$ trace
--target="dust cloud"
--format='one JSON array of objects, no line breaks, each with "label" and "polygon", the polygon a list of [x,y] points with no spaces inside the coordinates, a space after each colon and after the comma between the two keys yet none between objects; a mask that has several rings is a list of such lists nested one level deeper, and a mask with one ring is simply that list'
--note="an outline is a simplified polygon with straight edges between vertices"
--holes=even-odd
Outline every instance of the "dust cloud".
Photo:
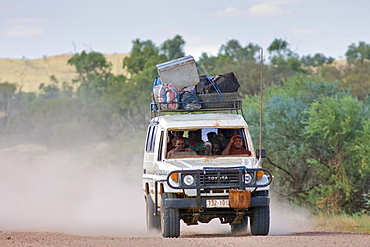
[{"label": "dust cloud", "polygon": [[100,147],[91,150],[66,152],[48,151],[45,147],[36,145],[21,145],[0,150],[0,231],[49,231],[85,235],[126,236],[141,236],[146,234],[145,219],[145,211],[143,195],[141,188],[141,163],[129,164],[126,160],[132,160],[132,157],[123,157],[115,162],[106,162],[113,157],[105,157],[106,151],[102,152]]},{"label": "dust cloud", "polygon": [[[312,216],[308,210],[294,206],[280,199],[273,192],[271,196],[270,213],[270,230],[269,235],[285,235],[293,233],[307,231],[312,230],[313,225],[311,220]],[[181,232],[187,235],[196,234],[230,234],[230,224],[220,224],[220,221],[217,219],[213,219],[210,223],[206,224],[201,224],[194,226],[187,226],[184,224],[181,225]],[[248,222],[248,230],[250,233],[250,222]]]},{"label": "dust cloud", "polygon": [[[20,145],[9,148],[0,149],[0,231],[47,231],[67,233],[80,235],[119,236],[149,236],[146,230],[145,221],[145,207],[141,185],[141,156],[135,157],[114,157],[113,152],[108,152],[109,146],[101,145],[83,150],[57,151],[51,151],[42,146],[34,144],[32,145]],[[280,235],[307,230],[310,226],[310,214],[303,209],[299,209],[282,202],[272,195],[271,210],[271,224],[270,235]],[[196,226],[187,226],[181,222],[181,231],[183,235],[202,234],[230,234],[230,228],[229,224],[220,224],[219,219],[214,219],[208,224],[200,224]],[[150,236],[160,236],[160,233],[151,233]]]},{"label": "dust cloud", "polygon": [[282,235],[311,230],[313,227],[312,220],[312,216],[309,210],[295,206],[286,202],[279,198],[275,195],[277,194],[271,193],[270,215],[270,231],[269,235]]}]

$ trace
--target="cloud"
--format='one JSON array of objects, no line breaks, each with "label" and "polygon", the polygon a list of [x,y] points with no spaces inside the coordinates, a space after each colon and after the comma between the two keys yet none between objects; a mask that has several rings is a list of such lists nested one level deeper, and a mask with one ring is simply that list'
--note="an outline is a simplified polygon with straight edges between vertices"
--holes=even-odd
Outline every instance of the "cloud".
[{"label": "cloud", "polygon": [[250,16],[255,17],[279,17],[287,15],[290,15],[290,13],[282,8],[276,5],[268,3],[263,3],[265,4],[261,4],[253,6],[254,7],[249,8],[248,12]]},{"label": "cloud", "polygon": [[224,9],[219,10],[212,13],[212,17],[217,18],[244,18],[251,17],[262,18],[279,17],[283,16],[290,15],[290,12],[285,10],[281,7],[278,5],[288,4],[286,3],[291,3],[292,0],[288,1],[281,1],[272,3],[268,3],[268,2],[250,7],[249,9],[240,9],[231,7]]},{"label": "cloud", "polygon": [[18,19],[10,19],[5,22],[9,25],[6,29],[1,32],[2,35],[8,37],[26,37],[39,36],[45,33],[45,31],[43,27],[40,23],[42,23],[46,21],[44,19],[32,18],[20,18]]},{"label": "cloud", "polygon": [[228,8],[216,11],[212,14],[213,17],[220,18],[226,17],[235,18],[245,17],[247,15],[246,11],[239,9],[230,7]]}]

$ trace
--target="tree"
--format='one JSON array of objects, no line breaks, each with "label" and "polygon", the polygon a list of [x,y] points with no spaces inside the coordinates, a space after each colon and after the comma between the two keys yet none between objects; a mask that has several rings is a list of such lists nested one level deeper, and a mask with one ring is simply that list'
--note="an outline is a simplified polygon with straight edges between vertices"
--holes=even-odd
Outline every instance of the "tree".
[{"label": "tree", "polygon": [[368,97],[370,90],[370,62],[364,62],[360,63],[356,63],[346,67],[342,71],[342,75],[340,79],[340,83],[343,88],[350,88],[352,95],[363,101]]},{"label": "tree", "polygon": [[4,83],[0,83],[0,111],[2,111],[5,115],[6,117],[9,113],[11,100],[14,98],[16,89],[16,85],[11,83],[5,82]]},{"label": "tree", "polygon": [[[22,135],[22,141],[26,141],[32,139],[32,130],[34,126],[31,121],[32,114],[30,110],[30,107],[37,96],[36,93],[29,93],[23,92],[19,90],[19,91],[14,94],[10,101],[8,109],[8,113],[4,119],[1,135],[14,136]],[[6,142],[7,138],[0,138],[1,139]],[[9,142],[4,144],[9,145]]]},{"label": "tree", "polygon": [[302,64],[305,66],[319,67],[325,64],[332,64],[332,63],[334,60],[334,58],[330,57],[326,57],[324,54],[320,53],[316,53],[311,57],[310,55],[304,56],[301,59]]},{"label": "tree", "polygon": [[363,103],[347,95],[342,97],[325,97],[313,103],[308,112],[309,116],[306,122],[307,126],[307,134],[310,139],[310,150],[311,158],[307,161],[316,169],[316,176],[320,183],[311,194],[312,198],[316,198],[316,204],[321,208],[333,212],[337,212],[342,209],[352,213],[359,210],[354,202],[358,199],[358,186],[359,170],[363,175],[365,171],[361,167],[361,163],[354,162],[360,158],[368,160],[369,154],[364,154],[359,157],[353,154],[353,150],[356,150],[359,143],[363,145],[368,143],[368,140],[364,143],[358,139],[356,141],[356,136],[361,137],[363,130],[363,118],[364,108]]},{"label": "tree", "polygon": [[355,43],[353,43],[349,46],[347,51],[345,55],[347,59],[348,63],[350,63],[350,64],[355,62],[358,61],[361,63],[363,63],[366,59],[370,59],[370,45],[362,41],[360,41],[356,47]]},{"label": "tree", "polygon": [[292,51],[290,50],[288,42],[284,40],[275,38],[273,41],[267,49],[270,54],[270,58],[272,65],[278,65],[280,59],[281,60],[286,60],[292,55]]},{"label": "tree", "polygon": [[82,51],[81,54],[77,54],[72,57],[72,58],[68,60],[68,64],[71,65],[75,66],[76,69],[82,83],[87,83],[90,81],[89,80],[93,79],[98,76],[104,75],[108,75],[110,72],[111,64],[109,64],[101,53],[95,52],[86,53],[85,51]]},{"label": "tree", "polygon": [[111,64],[107,62],[105,58],[101,53],[94,52],[87,53],[84,51],[79,54],[74,55],[71,59],[68,60],[68,64],[75,66],[76,69],[79,76],[75,81],[75,83],[79,83],[78,87],[78,91],[81,97],[83,97],[87,100],[91,98],[98,97],[102,96],[108,85],[109,81],[113,76],[111,73]]},{"label": "tree", "polygon": [[123,67],[132,75],[136,75],[142,73],[147,70],[152,71],[155,73],[156,69],[155,65],[159,62],[163,62],[167,60],[165,55],[159,55],[159,50],[154,44],[151,40],[143,41],[137,39],[132,42],[133,46],[130,53],[130,56],[126,57],[123,62]]},{"label": "tree", "polygon": [[270,164],[279,170],[279,174],[285,178],[281,180],[281,194],[287,196],[291,196],[301,203],[306,200],[306,193],[314,188],[317,183],[312,177],[313,169],[307,165],[306,160],[308,158],[307,149],[308,143],[304,130],[306,125],[305,122],[309,116],[305,112],[314,101],[322,97],[335,95],[337,92],[338,85],[333,83],[328,83],[322,82],[317,78],[309,78],[302,76],[297,76],[283,81],[284,87],[275,86],[268,89],[266,93],[270,94],[270,98],[266,104],[266,111],[264,121],[266,124],[265,137],[268,141],[267,146],[272,155],[268,159]]},{"label": "tree", "polygon": [[271,65],[273,66],[275,74],[279,74],[279,78],[286,78],[293,75],[297,73],[302,73],[302,72],[306,73],[306,71],[301,68],[302,63],[300,59],[298,54],[293,52],[289,47],[289,43],[287,41],[280,39],[274,39],[274,40],[267,49],[270,55],[269,57]]},{"label": "tree", "polygon": [[60,90],[58,87],[58,81],[56,77],[54,76],[52,76],[50,77],[51,83],[50,85],[46,85],[43,83],[42,82],[39,86],[39,90],[42,92],[42,96],[46,98],[58,98],[59,96]]},{"label": "tree", "polygon": [[201,56],[197,62],[202,69],[205,74],[210,75],[214,74],[218,69],[217,57],[215,56],[210,56],[206,53],[203,52]]},{"label": "tree", "polygon": [[[267,165],[279,179],[274,181],[274,189],[282,196],[301,205],[308,205],[317,210],[326,210],[332,212],[343,210],[350,213],[358,212],[362,210],[369,210],[368,200],[369,192],[369,161],[370,157],[367,146],[369,145],[369,129],[370,109],[367,102],[362,102],[339,90],[338,83],[330,83],[320,82],[318,78],[311,78],[300,76],[283,81],[283,87],[274,86],[266,90],[264,113],[264,145],[268,152]],[[247,119],[257,119],[258,115],[256,109],[257,96],[247,100]],[[258,128],[255,124],[250,124],[250,129],[256,138]],[[255,111],[251,111],[250,107],[254,107]]]},{"label": "tree", "polygon": [[256,61],[258,56],[259,56],[259,52],[261,49],[261,47],[252,43],[249,43],[246,47],[242,47],[239,42],[239,41],[235,40],[231,40],[226,43],[226,45],[222,45],[219,51],[218,55],[220,56],[224,56],[230,60],[230,62],[238,62],[251,61],[255,62]]},{"label": "tree", "polygon": [[350,91],[352,95],[360,100],[365,101],[369,94],[370,90],[370,62],[364,62],[355,62],[351,64],[347,64],[336,67],[337,66],[323,66],[321,69],[321,73],[322,77],[326,80],[338,81],[341,87],[344,90]]},{"label": "tree", "polygon": [[167,60],[172,60],[186,56],[183,50],[185,43],[185,42],[182,37],[183,36],[177,35],[171,40],[167,40],[162,44],[160,49],[162,53],[166,56]]}]

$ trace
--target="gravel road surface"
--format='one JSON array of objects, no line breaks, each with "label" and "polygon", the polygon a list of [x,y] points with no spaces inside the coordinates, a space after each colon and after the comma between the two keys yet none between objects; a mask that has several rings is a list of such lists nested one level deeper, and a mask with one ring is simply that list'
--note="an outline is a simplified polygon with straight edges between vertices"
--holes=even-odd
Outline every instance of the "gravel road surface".
[{"label": "gravel road surface", "polygon": [[331,246],[340,247],[345,246],[358,247],[370,246],[370,234],[360,234],[329,232],[309,232],[295,233],[287,235],[263,236],[254,236],[248,235],[238,236],[234,236],[222,234],[195,234],[183,235],[179,238],[175,239],[166,239],[159,236],[155,237],[99,237],[70,235],[58,233],[42,232],[2,232],[0,235],[0,246],[35,246],[39,247],[48,246],[72,246],[76,247],[91,246],[97,247],[110,246],[130,246],[137,247],[141,246],[152,247],[159,246],[163,247],[190,246],[251,246],[278,247],[282,246],[286,247],[301,246],[299,247],[310,246]]}]

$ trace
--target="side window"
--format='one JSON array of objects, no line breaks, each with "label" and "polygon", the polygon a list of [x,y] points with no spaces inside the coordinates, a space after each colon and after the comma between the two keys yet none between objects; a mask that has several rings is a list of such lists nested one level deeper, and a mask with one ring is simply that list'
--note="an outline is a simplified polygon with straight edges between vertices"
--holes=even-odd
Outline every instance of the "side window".
[{"label": "side window", "polygon": [[146,140],[146,144],[145,148],[146,152],[149,152],[150,148],[148,147],[150,147],[150,143],[149,143],[151,139],[150,138],[152,130],[152,127],[154,126],[149,126],[147,133]]},{"label": "side window", "polygon": [[159,147],[158,152],[158,156],[157,160],[160,161],[162,160],[162,158],[163,144],[164,132],[162,129],[161,133]]},{"label": "side window", "polygon": [[146,152],[154,152],[155,137],[157,128],[157,126],[150,126],[148,130],[147,138],[146,143]]}]

